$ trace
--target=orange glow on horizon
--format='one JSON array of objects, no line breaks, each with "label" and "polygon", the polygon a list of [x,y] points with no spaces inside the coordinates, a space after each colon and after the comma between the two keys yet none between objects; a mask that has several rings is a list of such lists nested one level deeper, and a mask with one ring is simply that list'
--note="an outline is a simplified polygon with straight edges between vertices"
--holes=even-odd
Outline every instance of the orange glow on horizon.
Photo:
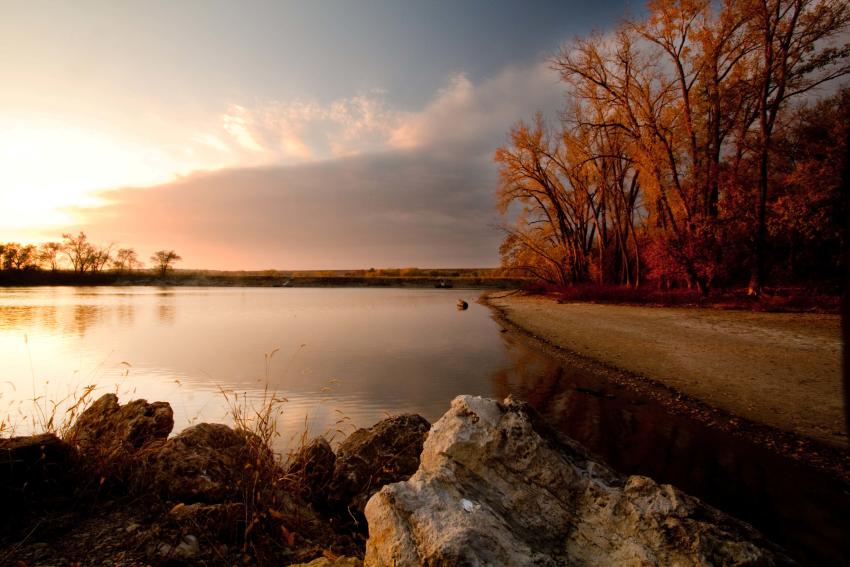
[{"label": "orange glow on horizon", "polygon": [[108,189],[131,185],[140,186],[166,182],[174,178],[175,164],[169,163],[161,153],[144,149],[100,131],[39,121],[23,122],[0,123],[0,225],[6,231],[43,228],[70,224],[79,221],[70,209],[92,207],[104,203],[98,193]]}]

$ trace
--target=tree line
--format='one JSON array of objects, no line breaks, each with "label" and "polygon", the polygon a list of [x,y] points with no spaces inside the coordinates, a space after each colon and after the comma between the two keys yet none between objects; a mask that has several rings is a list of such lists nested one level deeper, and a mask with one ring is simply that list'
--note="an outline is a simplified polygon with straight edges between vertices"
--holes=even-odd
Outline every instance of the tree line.
[{"label": "tree line", "polygon": [[638,286],[650,279],[661,286],[687,285],[706,293],[713,288],[746,284],[751,294],[758,294],[769,277],[778,282],[838,282],[841,274],[842,226],[848,212],[842,196],[841,165],[847,158],[850,123],[850,89],[815,102],[818,88],[850,73],[850,46],[837,42],[850,23],[850,6],[843,0],[651,0],[644,18],[626,21],[612,33],[586,36],[567,43],[550,62],[566,87],[566,103],[556,124],[547,123],[539,113],[531,123],[519,121],[495,156],[499,171],[498,206],[510,218],[500,250],[503,265],[556,285],[585,282]]},{"label": "tree line", "polygon": [[[84,232],[80,232],[76,235],[63,233],[63,240],[59,242],[47,242],[37,245],[12,242],[0,243],[0,271],[25,271],[48,270],[54,272],[68,269],[78,274],[91,274],[109,271],[120,273],[129,273],[143,269],[144,265],[133,248],[116,248],[114,243],[103,245],[92,243]],[[173,250],[158,250],[150,257],[151,269],[164,277],[173,267],[174,263],[183,259]]]}]

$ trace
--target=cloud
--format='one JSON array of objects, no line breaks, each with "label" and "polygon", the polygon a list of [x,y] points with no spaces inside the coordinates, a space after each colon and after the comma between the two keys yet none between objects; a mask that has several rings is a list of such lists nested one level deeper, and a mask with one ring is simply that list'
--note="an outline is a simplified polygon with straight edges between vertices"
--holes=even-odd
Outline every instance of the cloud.
[{"label": "cloud", "polygon": [[383,266],[494,265],[498,239],[489,226],[495,221],[491,204],[493,173],[489,163],[459,157],[453,161],[424,152],[398,151],[358,156],[296,166],[234,169],[196,175],[152,188],[129,188],[110,193],[108,204],[88,212],[85,227],[94,239],[138,244],[143,256],[158,248],[175,248],[186,260],[186,266],[218,268],[333,268]]},{"label": "cloud", "polygon": [[447,148],[454,153],[459,147],[492,151],[509,127],[518,119],[539,109],[551,111],[557,107],[560,97],[557,75],[544,62],[528,67],[511,67],[476,85],[463,73],[451,76],[429,104],[419,111],[402,111],[391,108],[383,91],[375,91],[322,103],[312,100],[273,101],[253,106],[232,103],[221,115],[212,130],[195,136],[194,141],[225,155],[221,157],[229,167],[293,164],[401,149],[426,148]]},{"label": "cloud", "polygon": [[242,166],[301,163],[311,161],[336,158],[383,150],[387,148],[393,132],[398,126],[402,114],[389,108],[382,92],[374,91],[369,93],[334,100],[326,104],[310,100],[272,101],[250,107],[233,103],[221,114],[212,130],[195,136],[195,141],[219,153],[214,159],[222,160],[229,166]]},{"label": "cloud", "polygon": [[517,120],[530,117],[539,110],[553,117],[563,97],[557,74],[551,70],[545,61],[528,67],[508,67],[494,77],[475,85],[467,76],[460,74],[450,78],[447,86],[440,90],[434,100],[421,111],[405,115],[393,133],[391,145],[399,148],[447,146],[453,151],[459,146],[472,150],[492,152],[504,139],[506,133]]},{"label": "cloud", "polygon": [[103,194],[108,204],[85,212],[84,226],[93,238],[135,245],[144,256],[161,247],[176,248],[189,267],[248,269],[282,268],[305,269],[399,266],[496,266],[500,234],[493,226],[498,221],[493,204],[497,174],[491,157],[513,123],[541,109],[553,114],[562,97],[555,74],[542,64],[526,68],[509,68],[477,85],[464,75],[454,75],[424,108],[414,113],[390,109],[380,92],[320,104],[314,101],[271,102],[251,108],[234,104],[222,116],[218,127],[196,137],[195,142],[224,155],[231,166],[214,171],[198,172],[155,187],[122,189]]}]

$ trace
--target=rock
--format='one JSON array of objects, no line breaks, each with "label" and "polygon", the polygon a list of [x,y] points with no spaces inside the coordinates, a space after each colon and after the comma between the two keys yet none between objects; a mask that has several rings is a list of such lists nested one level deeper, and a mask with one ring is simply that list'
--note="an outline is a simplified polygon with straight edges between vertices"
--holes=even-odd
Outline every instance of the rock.
[{"label": "rock", "polygon": [[340,557],[332,559],[325,557],[321,557],[306,563],[291,564],[289,567],[362,567],[363,561],[355,557]]},{"label": "rock", "polygon": [[786,565],[794,563],[750,526],[729,517],[672,487],[639,476],[623,477],[593,459],[577,444],[552,432],[528,406],[509,399],[503,403],[478,397],[458,396],[447,413],[433,427],[425,443],[419,469],[409,480],[385,486],[368,501],[365,511],[369,526],[365,565],[589,565],[683,565]]},{"label": "rock", "polygon": [[186,529],[193,529],[207,536],[211,536],[218,541],[230,543],[235,542],[244,534],[245,526],[245,506],[241,503],[232,502],[228,503],[211,504],[197,503],[185,505],[181,503],[170,510],[167,518],[179,527]]},{"label": "rock", "polygon": [[368,499],[384,485],[406,479],[417,470],[423,442],[430,427],[429,421],[416,414],[406,414],[385,419],[368,429],[360,429],[351,434],[338,448],[332,479],[328,489],[328,503],[342,515],[354,517],[358,523],[363,518],[362,513]]},{"label": "rock", "polygon": [[292,456],[286,469],[285,479],[287,484],[297,494],[309,501],[316,502],[325,498],[325,492],[333,476],[336,457],[328,442],[322,436],[313,440],[308,444],[301,448]]},{"label": "rock", "polygon": [[198,539],[196,536],[190,534],[182,537],[181,541],[176,545],[172,545],[165,543],[161,543],[157,546],[156,551],[157,555],[166,560],[172,560],[185,561],[190,560],[200,553],[200,547]]},{"label": "rock", "polygon": [[155,402],[151,404],[142,399],[132,401],[122,406],[115,394],[105,394],[82,413],[64,438],[79,450],[83,458],[94,458],[101,459],[105,457],[113,459],[132,454],[151,442],[165,440],[174,426],[172,409],[167,402]]},{"label": "rock", "polygon": [[21,519],[36,507],[60,502],[72,494],[76,479],[73,473],[74,449],[51,433],[27,437],[17,437],[0,439],[0,500],[3,504],[0,508],[0,533],[7,534],[19,527]]},{"label": "rock", "polygon": [[145,478],[137,479],[137,485],[148,485],[154,487],[165,499],[187,503],[239,501],[242,497],[241,492],[257,467],[268,467],[274,459],[268,449],[252,434],[242,431],[236,431],[225,425],[219,424],[202,423],[186,429],[176,436],[168,440],[152,458]]},{"label": "rock", "polygon": [[42,434],[28,437],[16,437],[0,439],[0,488],[5,496],[14,493],[36,492],[41,493],[58,489],[63,493],[69,481],[69,471],[74,452],[72,447],[52,434]]}]

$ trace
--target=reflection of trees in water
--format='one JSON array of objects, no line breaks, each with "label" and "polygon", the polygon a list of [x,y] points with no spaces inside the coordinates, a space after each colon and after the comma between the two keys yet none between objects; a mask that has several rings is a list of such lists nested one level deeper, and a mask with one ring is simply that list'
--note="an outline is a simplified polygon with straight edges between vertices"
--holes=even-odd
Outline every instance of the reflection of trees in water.
[{"label": "reflection of trees in water", "polygon": [[109,320],[111,313],[115,313],[118,321],[123,327],[131,326],[135,318],[135,307],[130,303],[114,306],[107,306],[91,304],[81,304],[60,306],[50,305],[27,305],[3,306],[0,310],[0,330],[19,331],[38,330],[53,334],[58,331],[67,335],[85,336],[88,331],[95,326]]},{"label": "reflection of trees in water", "polygon": [[57,310],[56,306],[36,305],[14,305],[0,307],[0,330],[9,331],[18,331],[32,328],[43,329],[51,331],[58,327]]},{"label": "reflection of trees in water", "polygon": [[129,327],[133,325],[135,318],[135,307],[129,303],[116,306],[116,315],[121,327]]},{"label": "reflection of trees in water", "polygon": [[104,311],[101,306],[88,304],[78,304],[73,306],[72,313],[72,317],[64,332],[76,334],[82,338],[91,327],[104,318]]},{"label": "reflection of trees in water", "polygon": [[157,308],[157,313],[158,319],[161,323],[168,324],[173,324],[175,320],[176,314],[176,307],[172,304],[160,303]]},{"label": "reflection of trees in water", "polygon": [[176,317],[175,294],[173,287],[157,287],[155,294],[158,299],[157,308],[157,317],[160,323],[166,324],[170,325],[174,323]]},{"label": "reflection of trees in water", "polygon": [[[647,475],[660,482],[672,484],[734,515],[752,523],[771,537],[808,556],[834,562],[835,557],[850,557],[850,542],[843,536],[850,527],[850,498],[838,483],[815,471],[806,470],[787,458],[687,419],[669,414],[663,407],[611,382],[600,372],[570,364],[546,353],[540,346],[513,333],[503,333],[502,337],[509,364],[492,376],[493,394],[501,399],[510,393],[530,403],[556,428],[582,444],[622,473]],[[800,487],[808,487],[804,494]]]}]

